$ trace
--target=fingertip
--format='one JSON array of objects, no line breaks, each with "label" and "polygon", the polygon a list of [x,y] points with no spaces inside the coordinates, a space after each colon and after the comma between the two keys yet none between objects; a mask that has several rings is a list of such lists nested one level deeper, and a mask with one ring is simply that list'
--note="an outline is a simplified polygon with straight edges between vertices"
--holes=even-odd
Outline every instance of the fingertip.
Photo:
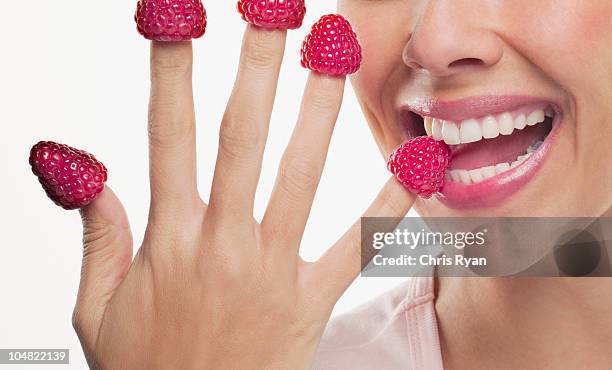
[{"label": "fingertip", "polygon": [[150,58],[152,75],[153,78],[166,76],[167,75],[183,74],[185,72],[190,72],[192,67],[193,54],[192,41],[170,42],[151,41],[151,54]]},{"label": "fingertip", "polygon": [[344,92],[346,76],[332,76],[317,72],[310,72],[304,93],[303,103],[311,112],[314,117],[319,117],[326,114],[333,113],[333,122],[337,118],[344,96]]},{"label": "fingertip", "polygon": [[181,41],[171,42],[155,41],[151,41],[151,49],[156,51],[163,52],[178,52],[187,50],[192,49],[192,41]]},{"label": "fingertip", "polygon": [[315,71],[309,71],[309,79],[323,86],[327,86],[331,88],[344,88],[347,76],[345,75],[331,75]]},{"label": "fingertip", "polygon": [[103,223],[108,225],[112,225],[121,228],[129,228],[129,223],[123,206],[114,191],[107,185],[104,190],[96,199],[89,204],[83,207],[79,210],[84,223],[89,222]]},{"label": "fingertip", "polygon": [[258,27],[249,24],[244,33],[240,61],[240,69],[263,76],[273,73],[276,78],[284,55],[287,36],[287,30],[271,30]]}]

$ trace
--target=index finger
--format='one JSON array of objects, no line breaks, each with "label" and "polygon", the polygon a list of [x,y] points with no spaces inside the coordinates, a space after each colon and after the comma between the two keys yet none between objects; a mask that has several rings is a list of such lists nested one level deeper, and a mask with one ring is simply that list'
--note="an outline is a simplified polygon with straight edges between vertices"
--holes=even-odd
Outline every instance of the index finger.
[{"label": "index finger", "polygon": [[291,139],[281,161],[275,186],[270,199],[262,224],[264,230],[272,230],[279,225],[283,225],[286,232],[275,236],[282,246],[292,245],[296,250],[299,245],[308,219],[315,195],[325,164],[330,143],[343,98],[345,83],[345,77],[334,77],[316,73],[310,73],[305,91],[300,114]]},{"label": "index finger", "polygon": [[[342,237],[339,241],[326,252],[312,267],[314,268],[316,284],[326,290],[324,294],[339,298],[361,272],[362,266],[361,239],[361,220],[358,220]],[[390,178],[377,197],[362,217],[404,217],[412,207],[417,197],[406,190],[395,178]]]}]

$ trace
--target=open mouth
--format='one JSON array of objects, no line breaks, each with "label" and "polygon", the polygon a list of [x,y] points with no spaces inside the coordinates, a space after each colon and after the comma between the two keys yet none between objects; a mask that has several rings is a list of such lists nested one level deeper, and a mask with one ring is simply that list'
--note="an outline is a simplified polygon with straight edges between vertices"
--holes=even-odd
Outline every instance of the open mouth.
[{"label": "open mouth", "polygon": [[411,119],[404,118],[403,122],[410,122],[407,128],[411,136],[428,135],[449,145],[452,154],[443,189],[438,199],[455,208],[495,206],[526,185],[541,165],[550,149],[556,126],[561,122],[561,111],[555,104],[522,97],[486,97],[468,99],[451,103],[429,102],[411,106],[402,113],[412,115]]}]

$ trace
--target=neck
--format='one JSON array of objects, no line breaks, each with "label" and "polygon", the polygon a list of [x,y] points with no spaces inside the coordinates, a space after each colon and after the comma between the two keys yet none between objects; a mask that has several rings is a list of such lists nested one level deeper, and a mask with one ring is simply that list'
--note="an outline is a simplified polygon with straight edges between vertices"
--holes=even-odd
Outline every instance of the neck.
[{"label": "neck", "polygon": [[612,345],[612,278],[440,278],[436,307],[439,318],[441,344],[447,368],[459,368],[468,364],[482,364],[478,367],[468,366],[473,369],[484,368],[566,368],[578,368],[603,369],[608,367],[611,360],[609,349]]}]

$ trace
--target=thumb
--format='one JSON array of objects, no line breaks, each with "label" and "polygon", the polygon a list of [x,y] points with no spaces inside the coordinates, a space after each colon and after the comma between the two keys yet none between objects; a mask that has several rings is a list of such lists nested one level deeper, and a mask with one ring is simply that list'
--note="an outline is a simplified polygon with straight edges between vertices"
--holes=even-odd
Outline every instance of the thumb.
[{"label": "thumb", "polygon": [[120,201],[111,189],[107,187],[95,201],[80,210],[83,223],[83,257],[80,283],[77,301],[73,317],[73,324],[79,336],[86,346],[92,349],[100,327],[106,307],[120,283],[129,271],[132,259],[132,237],[126,213]]}]

